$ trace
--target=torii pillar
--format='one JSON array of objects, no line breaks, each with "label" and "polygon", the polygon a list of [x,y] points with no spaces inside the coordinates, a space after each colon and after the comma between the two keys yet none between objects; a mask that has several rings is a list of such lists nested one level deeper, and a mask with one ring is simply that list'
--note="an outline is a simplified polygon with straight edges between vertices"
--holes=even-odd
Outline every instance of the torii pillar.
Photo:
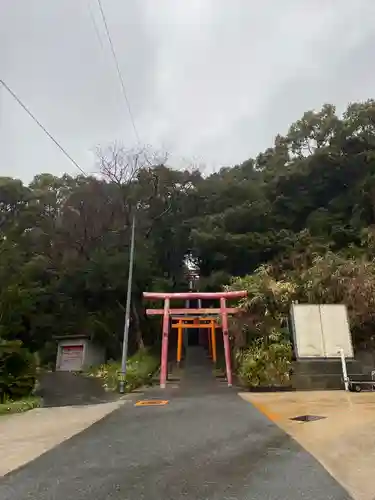
[{"label": "torii pillar", "polygon": [[[200,316],[217,314],[221,316],[222,324],[227,380],[228,386],[232,387],[232,378],[231,359],[228,324],[228,314],[233,314],[239,312],[238,308],[227,307],[226,303],[226,299],[246,297],[247,291],[232,291],[228,292],[205,293],[201,292],[173,293],[164,293],[144,292],[143,295],[145,299],[164,300],[164,309],[146,309],[146,315],[163,315],[162,341],[161,358],[160,387],[165,389],[167,380],[168,360],[169,319],[171,315],[195,314]],[[170,301],[174,299],[179,300],[183,299],[187,300],[192,299],[220,299],[220,308],[204,308],[200,307],[196,309],[170,309]]]}]

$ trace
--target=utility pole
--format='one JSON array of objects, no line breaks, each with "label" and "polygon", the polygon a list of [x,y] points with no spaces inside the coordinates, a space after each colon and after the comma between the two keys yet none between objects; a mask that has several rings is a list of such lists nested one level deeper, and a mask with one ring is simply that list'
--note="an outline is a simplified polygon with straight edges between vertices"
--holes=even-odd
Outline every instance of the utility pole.
[{"label": "utility pole", "polygon": [[126,302],[125,317],[124,330],[122,351],[121,368],[119,390],[120,393],[123,394],[125,390],[126,364],[127,364],[128,338],[129,333],[130,315],[131,296],[132,290],[132,281],[133,271],[134,257],[135,235],[135,215],[133,215],[132,224],[131,239],[128,276],[127,293]]}]

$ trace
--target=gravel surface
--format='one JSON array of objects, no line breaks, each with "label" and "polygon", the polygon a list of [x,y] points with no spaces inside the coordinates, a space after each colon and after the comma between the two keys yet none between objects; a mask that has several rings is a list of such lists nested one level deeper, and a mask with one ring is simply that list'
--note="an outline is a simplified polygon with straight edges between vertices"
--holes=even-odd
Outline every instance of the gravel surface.
[{"label": "gravel surface", "polygon": [[143,397],[169,399],[169,405],[157,407],[135,407],[129,404],[122,407],[104,419],[25,466],[0,480],[0,500],[143,500],[209,499],[214,500],[349,500],[350,497],[319,463],[287,435],[221,382],[214,381],[201,356],[194,357],[188,356],[186,375],[178,389],[168,389],[164,392],[151,388]]}]

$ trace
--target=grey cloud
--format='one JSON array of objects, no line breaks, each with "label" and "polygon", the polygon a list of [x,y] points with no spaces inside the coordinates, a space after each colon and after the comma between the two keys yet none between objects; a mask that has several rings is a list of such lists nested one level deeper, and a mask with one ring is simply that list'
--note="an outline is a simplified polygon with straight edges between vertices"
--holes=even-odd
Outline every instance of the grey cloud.
[{"label": "grey cloud", "polygon": [[[373,0],[306,0],[262,0],[156,0],[102,0],[124,77],[136,124],[143,142],[171,151],[173,158],[191,158],[198,163],[206,163],[209,169],[242,161],[271,145],[275,134],[283,131],[307,109],[319,107],[325,102],[332,102],[342,109],[349,100],[369,98],[375,81],[372,59],[374,46],[373,25],[375,6]],[[94,168],[93,148],[119,139],[131,147],[135,140],[95,0],[65,0],[61,2],[46,0],[2,0],[0,20],[0,74],[88,172]],[[16,175],[27,181],[40,171],[50,171],[57,174],[76,171],[10,97],[0,90],[0,175]],[[88,6],[89,1],[103,47],[98,39]]]}]

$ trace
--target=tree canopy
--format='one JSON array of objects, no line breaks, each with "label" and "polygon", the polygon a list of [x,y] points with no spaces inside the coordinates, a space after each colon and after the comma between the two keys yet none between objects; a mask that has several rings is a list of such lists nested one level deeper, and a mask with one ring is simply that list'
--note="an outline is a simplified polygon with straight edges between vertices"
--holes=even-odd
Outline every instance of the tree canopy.
[{"label": "tree canopy", "polygon": [[293,282],[293,288],[305,281],[301,297],[318,296],[326,300],[353,300],[359,331],[365,332],[373,313],[375,209],[375,100],[352,104],[339,116],[334,106],[325,104],[320,111],[308,111],[292,125],[285,136],[277,135],[273,146],[240,164],[205,176],[197,169],[178,170],[168,167],[168,158],[143,150],[127,151],[116,145],[98,153],[98,174],[91,176],[54,176],[45,172],[37,175],[29,185],[10,177],[0,177],[0,338],[9,341],[21,341],[30,351],[39,352],[45,360],[51,355],[53,336],[73,333],[91,333],[98,342],[104,343],[110,356],[117,356],[120,346],[126,290],[131,219],[136,212],[136,254],[134,275],[131,342],[132,348],[154,341],[157,335],[150,322],[145,321],[141,297],[143,290],[186,290],[186,260],[194,261],[199,269],[201,289],[215,290],[230,283],[232,277],[260,276],[257,269],[266,264],[271,271],[271,282]]}]

